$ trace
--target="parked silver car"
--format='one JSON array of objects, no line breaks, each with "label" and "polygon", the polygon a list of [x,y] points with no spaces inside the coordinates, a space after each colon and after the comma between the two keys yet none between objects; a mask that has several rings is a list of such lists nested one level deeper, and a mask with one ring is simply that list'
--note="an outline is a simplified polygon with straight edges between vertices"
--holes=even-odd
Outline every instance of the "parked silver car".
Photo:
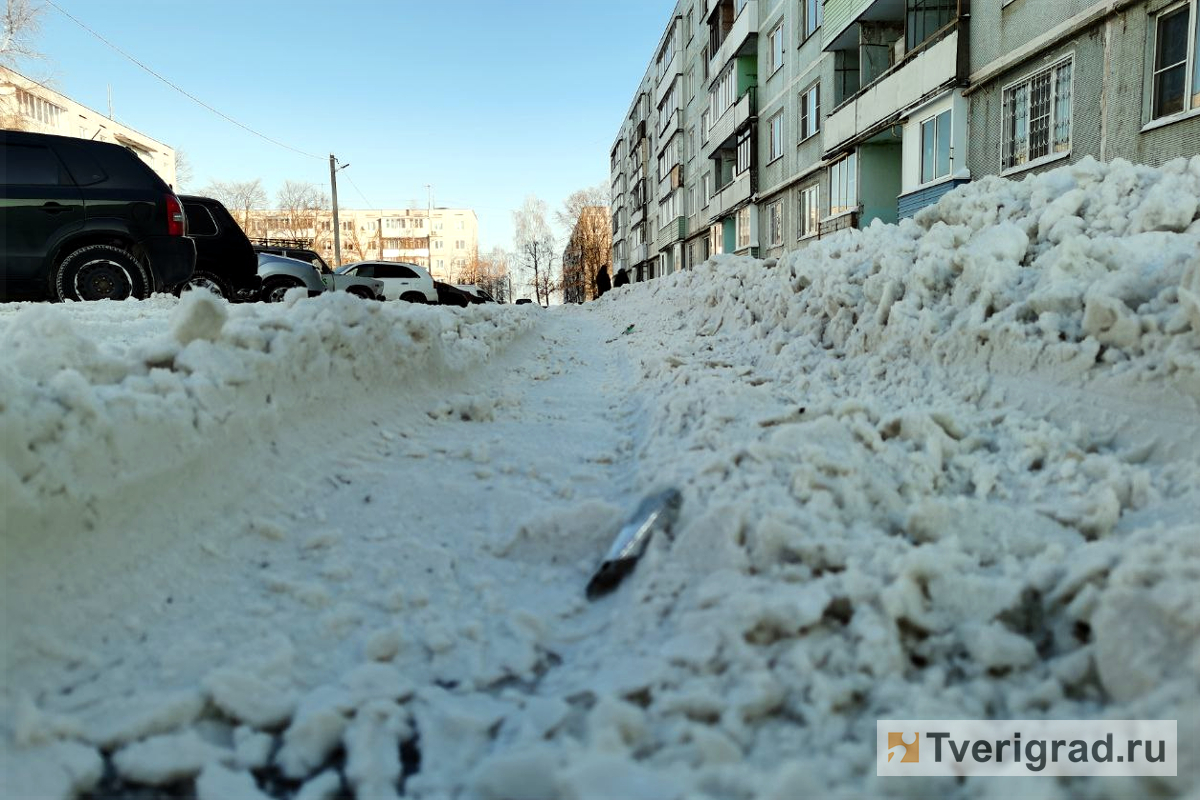
[{"label": "parked silver car", "polygon": [[307,288],[311,297],[330,290],[342,290],[365,299],[382,299],[384,286],[381,280],[351,276],[335,275],[331,272],[323,276],[319,269],[309,262],[268,253],[259,252],[258,257],[258,272],[263,284],[262,299],[267,302],[280,302],[288,290],[299,287]]}]

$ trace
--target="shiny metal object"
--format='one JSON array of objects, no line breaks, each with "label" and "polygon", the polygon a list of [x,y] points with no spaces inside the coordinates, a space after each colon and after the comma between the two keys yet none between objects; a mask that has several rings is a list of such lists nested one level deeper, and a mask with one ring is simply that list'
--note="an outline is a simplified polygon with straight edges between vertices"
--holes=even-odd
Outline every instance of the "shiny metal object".
[{"label": "shiny metal object", "polygon": [[632,571],[638,560],[644,553],[654,532],[658,530],[669,536],[672,528],[677,519],[682,502],[682,494],[673,488],[644,498],[635,513],[617,535],[604,559],[587,586],[587,597],[593,600],[610,592]]}]

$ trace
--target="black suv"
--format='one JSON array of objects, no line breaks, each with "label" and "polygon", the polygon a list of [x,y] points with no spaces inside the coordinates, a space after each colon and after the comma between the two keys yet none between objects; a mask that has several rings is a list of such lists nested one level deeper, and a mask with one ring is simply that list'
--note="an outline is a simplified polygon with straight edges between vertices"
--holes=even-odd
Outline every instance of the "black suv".
[{"label": "black suv", "polygon": [[188,234],[195,242],[197,254],[195,270],[191,278],[180,288],[204,288],[230,300],[257,300],[262,283],[258,273],[258,257],[249,239],[225,207],[215,199],[182,194],[181,199],[187,220]]},{"label": "black suv", "polygon": [[28,132],[0,131],[0,217],[0,299],[38,299],[79,300],[144,298],[157,291],[171,290],[191,277],[196,258],[196,247],[186,235],[186,222],[182,205],[168,184],[130,150],[114,144]]}]

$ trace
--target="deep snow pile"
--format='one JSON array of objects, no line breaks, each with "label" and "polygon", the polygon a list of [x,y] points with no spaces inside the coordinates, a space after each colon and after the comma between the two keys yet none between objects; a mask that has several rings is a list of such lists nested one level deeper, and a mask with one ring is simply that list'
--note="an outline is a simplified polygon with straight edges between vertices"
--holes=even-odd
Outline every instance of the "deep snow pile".
[{"label": "deep snow pile", "polygon": [[[213,797],[304,796],[509,797],[791,798],[882,793],[976,797],[1012,795],[1011,783],[874,777],[877,718],[1178,718],[1180,779],[1037,782],[1043,798],[1196,793],[1200,675],[1200,235],[1200,157],[1155,169],[1087,162],[1015,183],[990,178],[957,190],[913,221],[832,237],[774,263],[721,256],[691,272],[623,289],[583,308],[442,314],[426,309],[382,309],[332,297],[286,309],[232,308],[193,300],[173,316],[174,332],[115,355],[87,348],[55,309],[24,312],[28,335],[0,374],[5,503],[14,494],[19,525],[4,533],[9,554],[50,537],[45,518],[78,536],[147,542],[163,528],[197,528],[196,517],[140,516],[107,496],[178,486],[177,458],[194,458],[188,485],[210,499],[224,466],[270,443],[286,449],[296,415],[335,405],[352,419],[390,395],[398,405],[448,407],[430,431],[410,430],[397,472],[384,460],[379,484],[436,489],[444,521],[379,531],[334,507],[250,525],[274,550],[260,578],[278,601],[213,580],[271,633],[232,654],[207,653],[185,635],[129,695],[105,694],[132,657],[86,664],[70,695],[6,685],[1,762],[14,786],[65,795],[97,786],[105,762],[120,781]],[[622,516],[643,494],[674,484],[685,498],[674,539],[657,538],[635,573],[610,597],[589,605],[581,590]],[[519,380],[523,400],[497,404],[497,386],[481,382],[471,397],[413,399],[468,363],[484,367],[526,332],[546,337]],[[511,462],[500,454],[515,425],[546,437]],[[478,491],[497,483],[516,498],[484,510]],[[44,509],[60,497],[96,529]],[[128,471],[144,450],[163,473]],[[382,336],[405,346],[379,356],[367,345]],[[6,603],[22,571],[6,556]],[[432,464],[415,447],[451,442]],[[572,391],[565,408],[548,400]]]}]

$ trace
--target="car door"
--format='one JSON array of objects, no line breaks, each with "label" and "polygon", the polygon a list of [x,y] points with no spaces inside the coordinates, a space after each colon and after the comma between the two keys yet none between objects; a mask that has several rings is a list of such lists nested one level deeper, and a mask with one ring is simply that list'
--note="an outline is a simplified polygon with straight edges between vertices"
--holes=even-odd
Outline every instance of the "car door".
[{"label": "car door", "polygon": [[82,228],[84,220],[84,205],[82,195],[66,168],[50,147],[34,142],[25,142],[6,136],[0,143],[4,150],[0,158],[0,181],[3,185],[3,194],[0,198],[0,217],[4,218],[0,231],[1,297],[43,293],[47,287],[48,255],[65,237]]},{"label": "car door", "polygon": [[410,291],[413,282],[407,275],[412,273],[398,264],[390,264],[376,263],[374,267],[374,272],[372,276],[384,282],[384,294],[386,300],[396,300],[403,296],[405,292]]}]

